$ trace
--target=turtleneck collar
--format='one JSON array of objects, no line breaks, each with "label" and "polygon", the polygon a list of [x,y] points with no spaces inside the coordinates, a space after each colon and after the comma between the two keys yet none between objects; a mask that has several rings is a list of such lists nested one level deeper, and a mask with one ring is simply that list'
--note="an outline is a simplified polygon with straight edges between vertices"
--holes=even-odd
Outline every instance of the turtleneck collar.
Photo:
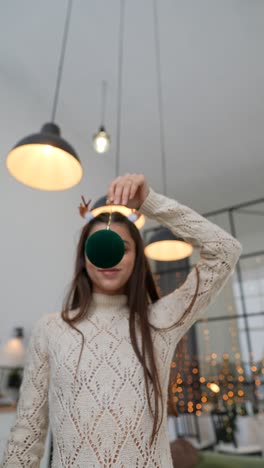
[{"label": "turtleneck collar", "polygon": [[92,299],[91,306],[100,309],[109,309],[118,311],[119,310],[124,309],[125,306],[126,308],[127,302],[127,296],[124,294],[111,295],[100,293],[93,293],[92,295]]}]

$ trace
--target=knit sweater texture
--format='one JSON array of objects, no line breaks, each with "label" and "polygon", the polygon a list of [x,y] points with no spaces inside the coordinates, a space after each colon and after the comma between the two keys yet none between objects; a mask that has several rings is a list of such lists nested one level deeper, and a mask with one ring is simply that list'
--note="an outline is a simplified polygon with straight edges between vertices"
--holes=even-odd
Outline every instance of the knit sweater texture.
[{"label": "knit sweater texture", "polygon": [[[148,407],[143,368],[135,354],[131,343],[129,329],[129,312],[126,295],[110,296],[98,293],[93,295],[88,315],[78,326],[86,338],[77,376],[76,371],[81,345],[81,336],[62,320],[60,313],[45,316],[37,323],[31,337],[18,406],[16,421],[11,432],[2,464],[3,468],[38,468],[43,455],[45,439],[49,426],[53,436],[53,468],[172,468],[166,412],[160,429],[151,446],[150,441],[153,424],[153,418]],[[148,313],[158,372],[163,391],[164,408],[167,409],[167,397],[171,362],[177,344],[196,320],[214,300],[233,272],[241,251],[241,244],[228,233],[191,209],[150,189],[150,193],[141,208],[141,212],[169,229],[176,235],[200,249],[200,258],[197,264],[200,280],[197,298],[190,311],[190,307],[197,285],[197,271],[193,268],[182,286],[149,306]],[[151,401],[154,406],[153,388],[150,384]]]}]

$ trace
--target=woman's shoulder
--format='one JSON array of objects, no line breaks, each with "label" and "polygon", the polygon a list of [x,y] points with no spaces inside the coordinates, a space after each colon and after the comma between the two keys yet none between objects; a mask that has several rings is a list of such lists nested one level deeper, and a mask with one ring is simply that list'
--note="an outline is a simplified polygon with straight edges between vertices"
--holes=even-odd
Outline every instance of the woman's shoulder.
[{"label": "woman's shoulder", "polygon": [[[39,325],[45,328],[51,328],[57,325],[58,327],[64,326],[68,327],[67,321],[62,318],[62,311],[58,311],[60,312],[57,312],[46,314],[40,317],[40,318],[36,323],[36,325]],[[75,318],[78,314],[78,310],[79,309],[69,310],[68,315],[69,319],[71,319]]]},{"label": "woman's shoulder", "polygon": [[54,312],[56,313],[51,313],[42,315],[36,322],[33,328],[33,332],[34,334],[38,333],[42,333],[46,334],[47,333],[49,337],[49,335],[54,333],[56,329],[61,328],[65,322],[63,320],[61,316],[61,312]]},{"label": "woman's shoulder", "polygon": [[36,325],[40,325],[49,327],[50,326],[54,323],[56,323],[61,320],[62,320],[61,316],[61,312],[53,312],[55,313],[50,313],[42,315],[38,320],[37,319]]}]

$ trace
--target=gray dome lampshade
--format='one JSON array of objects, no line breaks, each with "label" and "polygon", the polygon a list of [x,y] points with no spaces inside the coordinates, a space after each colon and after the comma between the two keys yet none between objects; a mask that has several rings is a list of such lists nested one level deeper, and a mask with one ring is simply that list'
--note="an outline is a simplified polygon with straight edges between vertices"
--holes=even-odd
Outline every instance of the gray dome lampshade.
[{"label": "gray dome lampshade", "polygon": [[60,128],[54,123],[45,123],[39,133],[29,135],[18,142],[8,154],[6,162],[7,167],[12,176],[22,183],[36,189],[55,191],[67,189],[79,183],[82,177],[83,171],[79,158],[73,147],[65,140],[60,136]]},{"label": "gray dome lampshade", "polygon": [[107,204],[107,197],[105,196],[103,196],[99,198],[94,204],[92,208],[92,210],[96,210],[94,209],[105,207],[106,209],[109,208]]},{"label": "gray dome lampshade", "polygon": [[160,261],[175,261],[183,259],[190,256],[193,250],[193,247],[182,239],[178,238],[168,229],[164,227],[160,227],[151,237],[147,244],[145,248],[145,255],[149,258],[153,260]]}]

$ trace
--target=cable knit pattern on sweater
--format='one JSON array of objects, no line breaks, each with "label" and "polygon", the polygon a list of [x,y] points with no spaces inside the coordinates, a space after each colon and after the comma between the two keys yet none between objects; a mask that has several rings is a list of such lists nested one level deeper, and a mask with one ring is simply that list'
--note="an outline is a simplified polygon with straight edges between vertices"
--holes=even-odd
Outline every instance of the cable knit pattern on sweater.
[{"label": "cable knit pattern on sweater", "polygon": [[[40,320],[32,334],[18,407],[17,418],[9,439],[3,464],[3,468],[38,468],[43,454],[45,437],[49,423],[53,435],[54,443],[53,468],[168,468],[172,467],[166,416],[152,446],[150,442],[153,420],[148,408],[143,370],[132,348],[128,325],[129,312],[126,302],[126,296],[109,296],[94,294],[88,317],[78,325],[85,337],[85,344],[76,379],[75,374],[81,346],[81,336],[62,321],[60,314],[49,315]],[[176,345],[196,319],[215,298],[233,271],[241,251],[241,244],[226,232],[189,208],[150,190],[150,194],[141,208],[142,212],[170,229],[173,233],[200,248],[200,259],[197,265],[200,277],[198,296],[191,310],[188,309],[196,289],[198,279],[194,268],[190,273],[182,287],[148,307],[158,371],[163,388],[164,408],[167,404],[167,391],[171,361]],[[151,398],[154,402],[152,390]]]}]

